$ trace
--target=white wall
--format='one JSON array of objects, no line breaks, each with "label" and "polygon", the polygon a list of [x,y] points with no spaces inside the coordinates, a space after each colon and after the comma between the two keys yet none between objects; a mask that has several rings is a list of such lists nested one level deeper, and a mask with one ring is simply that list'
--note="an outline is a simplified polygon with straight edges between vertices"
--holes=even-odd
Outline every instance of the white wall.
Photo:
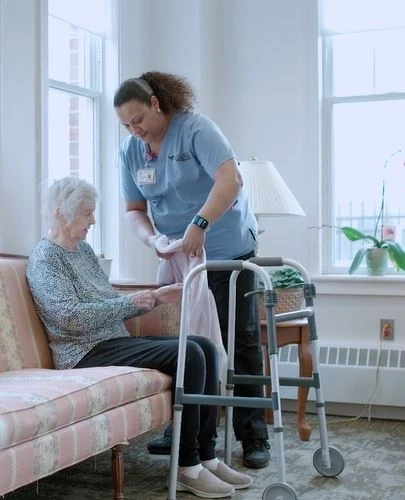
[{"label": "white wall", "polygon": [[[261,221],[261,226],[266,229],[261,242],[261,254],[279,254],[305,262],[314,271],[318,261],[310,259],[314,254],[309,245],[307,225],[314,225],[312,206],[317,190],[317,78],[315,69],[317,62],[317,29],[316,0],[304,2],[293,0],[286,2],[263,0],[248,2],[241,0],[179,0],[168,2],[161,0],[143,0],[135,2],[123,0],[123,25],[121,31],[121,75],[122,79],[150,70],[170,71],[184,75],[192,82],[198,93],[199,109],[217,121],[230,140],[240,160],[244,160],[254,155],[259,159],[272,160],[308,214],[306,218],[269,219]],[[138,276],[144,275],[145,266],[130,272]],[[131,241],[127,248],[134,248],[135,242]]]},{"label": "white wall", "polygon": [[39,184],[40,180],[42,147],[41,124],[41,87],[42,81],[40,77],[42,68],[40,18],[41,0],[0,0],[0,60],[1,64],[0,79],[0,251],[22,254],[27,253],[37,240],[40,228],[40,217],[38,211]]},{"label": "white wall", "polygon": [[[130,0],[122,0],[121,25],[120,80],[136,76],[146,71],[153,70],[167,71],[186,75],[196,87],[200,88],[200,73],[202,69],[200,65],[200,0],[179,0],[168,2],[157,0],[139,0],[135,2]],[[130,278],[135,277],[137,282],[150,283],[155,281],[157,266],[156,254],[142,244],[132,234],[124,218],[121,216],[120,251],[120,274]]]},{"label": "white wall", "polygon": [[[272,160],[308,215],[305,219],[293,218],[261,219],[260,224],[265,230],[260,246],[260,254],[265,255],[282,255],[302,261],[314,271],[318,263],[310,258],[307,226],[312,225],[313,201],[316,190],[317,148],[317,79],[316,75],[317,53],[317,24],[316,1],[280,1],[256,0],[248,3],[242,0],[224,0],[220,2],[212,0],[209,22],[215,22],[216,34],[215,42],[211,42],[211,59],[207,57],[204,63],[209,67],[209,61],[214,60],[215,72],[211,72],[210,77],[213,83],[211,99],[214,105],[211,109],[211,115],[221,126],[230,140],[239,158],[244,161],[253,155],[259,159]],[[216,13],[218,3],[221,7],[220,12]]]},{"label": "white wall", "polygon": [[[305,210],[307,217],[262,219],[260,224],[265,230],[260,245],[261,255],[280,255],[298,260],[315,276],[319,271],[318,232],[307,228],[319,224],[318,116],[317,41],[316,0],[147,0],[120,0],[121,14],[119,65],[119,80],[150,70],[172,71],[187,76],[198,91],[200,110],[217,121],[231,141],[239,159],[247,159],[252,155],[273,161]],[[41,80],[38,13],[41,0],[0,0],[2,20],[0,27],[1,94],[0,165],[0,251],[27,253],[39,234],[38,221],[37,184],[41,167],[40,114],[39,92]],[[321,340],[378,344],[379,318],[386,317],[396,319],[396,344],[403,346],[405,339],[404,286],[379,279],[365,279],[360,287],[354,277],[333,281],[319,281],[316,308],[318,330]],[[123,277],[135,278],[139,282],[154,281],[157,261],[153,253],[134,238],[122,217],[117,225],[117,186],[111,186],[117,179],[116,169],[105,181],[105,185],[112,189],[116,200],[108,210],[113,215],[104,214],[109,226],[109,248],[120,265],[116,270]]]}]

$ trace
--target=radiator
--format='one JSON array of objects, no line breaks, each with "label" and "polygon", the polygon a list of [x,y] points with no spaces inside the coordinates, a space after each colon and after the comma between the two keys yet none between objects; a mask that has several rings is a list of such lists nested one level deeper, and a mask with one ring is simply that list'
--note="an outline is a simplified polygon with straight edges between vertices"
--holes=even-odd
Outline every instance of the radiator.
[{"label": "radiator", "polygon": [[[320,344],[319,349],[320,375],[324,401],[351,404],[371,404],[376,405],[405,407],[405,352],[400,345],[387,347],[376,345],[328,345]],[[298,376],[298,345],[289,345],[279,349],[279,368],[280,376],[291,377]],[[297,389],[293,387],[281,387],[280,394],[283,399],[297,399]],[[309,392],[308,401],[315,401],[315,392],[312,387]]]}]

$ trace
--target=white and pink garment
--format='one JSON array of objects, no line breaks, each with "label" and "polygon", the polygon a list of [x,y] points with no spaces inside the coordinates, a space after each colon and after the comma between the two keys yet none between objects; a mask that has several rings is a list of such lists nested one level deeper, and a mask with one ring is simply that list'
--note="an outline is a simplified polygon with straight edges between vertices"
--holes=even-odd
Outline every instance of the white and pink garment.
[{"label": "white and pink garment", "polygon": [[[202,271],[195,276],[187,290],[189,294],[188,300],[189,306],[189,310],[186,315],[186,330],[188,334],[201,335],[211,339],[217,346],[220,357],[220,363],[222,376],[220,375],[221,380],[226,381],[225,377],[227,365],[227,355],[223,344],[217,310],[214,297],[208,286],[207,271]],[[204,248],[201,257],[194,257],[186,255],[183,251],[183,239],[171,240],[165,235],[160,235],[155,242],[155,247],[158,252],[162,254],[174,254],[168,259],[161,259],[158,270],[157,281],[158,285],[164,285],[172,283],[182,283],[191,270],[198,265],[207,262]]]}]

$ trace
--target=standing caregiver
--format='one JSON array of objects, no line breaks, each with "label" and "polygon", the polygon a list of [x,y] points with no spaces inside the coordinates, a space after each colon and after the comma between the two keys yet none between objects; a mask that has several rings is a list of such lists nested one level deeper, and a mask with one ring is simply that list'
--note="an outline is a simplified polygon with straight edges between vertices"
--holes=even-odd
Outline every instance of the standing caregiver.
[{"label": "standing caregiver", "polygon": [[[120,121],[130,134],[123,142],[120,149],[120,165],[121,189],[127,216],[134,231],[145,244],[153,248],[158,235],[165,234],[170,240],[183,239],[183,250],[189,256],[200,256],[205,248],[207,260],[249,259],[255,254],[257,231],[256,221],[242,187],[242,181],[232,147],[218,126],[210,119],[193,111],[195,100],[194,90],[184,78],[172,74],[157,72],[146,72],[139,77],[126,80],[117,89],[114,98],[114,106]],[[238,277],[236,294],[235,373],[240,374],[262,374],[263,369],[257,300],[255,296],[244,297],[245,293],[255,288],[254,272],[243,270]],[[270,457],[267,431],[263,409],[235,407],[233,414],[233,426],[237,440],[242,441],[244,466],[252,468],[262,468],[268,465]],[[229,286],[230,272],[225,271],[208,272],[208,284],[215,298],[224,346],[227,347]],[[149,452],[157,454],[169,454],[171,446],[171,426],[162,435],[148,444]],[[235,385],[235,396],[263,397],[263,387],[254,385]],[[157,253],[160,258],[170,258],[170,255]],[[148,215],[149,204],[152,221]]]}]

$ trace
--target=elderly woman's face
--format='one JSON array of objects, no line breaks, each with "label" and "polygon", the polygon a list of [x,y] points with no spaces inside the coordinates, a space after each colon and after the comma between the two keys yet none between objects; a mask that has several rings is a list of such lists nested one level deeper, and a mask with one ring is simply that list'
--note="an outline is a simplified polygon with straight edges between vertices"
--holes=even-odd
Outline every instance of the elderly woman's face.
[{"label": "elderly woman's face", "polygon": [[70,239],[74,242],[78,242],[80,240],[85,240],[88,232],[90,228],[95,222],[94,212],[95,206],[83,205],[79,210],[77,215],[74,221],[66,226],[67,231]]}]

